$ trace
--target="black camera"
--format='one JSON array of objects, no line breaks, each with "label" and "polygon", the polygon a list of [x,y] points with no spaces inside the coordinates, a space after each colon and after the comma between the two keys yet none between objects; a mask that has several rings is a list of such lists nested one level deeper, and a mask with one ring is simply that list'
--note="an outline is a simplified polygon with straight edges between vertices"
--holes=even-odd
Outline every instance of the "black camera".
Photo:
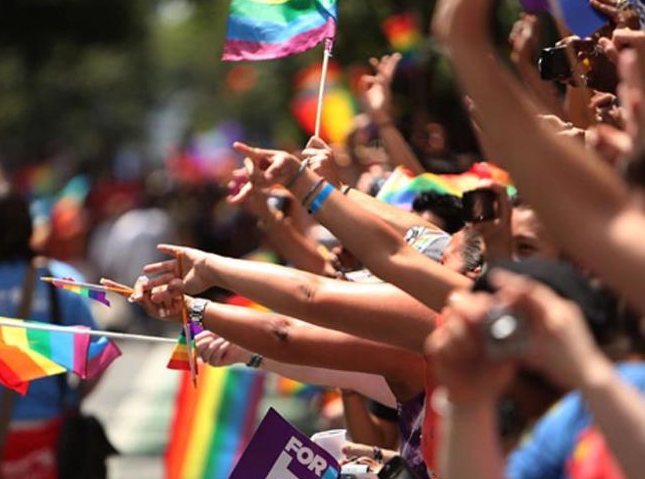
[{"label": "black camera", "polygon": [[538,65],[540,71],[541,79],[547,81],[567,81],[572,77],[573,73],[569,60],[566,46],[556,46],[558,47],[546,48],[542,50]]},{"label": "black camera", "polygon": [[386,463],[378,474],[378,479],[419,479],[419,477],[411,468],[404,459],[399,456],[396,456]]},{"label": "black camera", "polygon": [[516,312],[504,308],[494,307],[487,314],[481,325],[484,342],[484,349],[486,354],[490,359],[499,360],[521,357],[525,355],[528,351],[529,345],[529,328],[526,318]]},{"label": "black camera", "polygon": [[499,214],[499,199],[497,193],[493,190],[489,188],[478,188],[464,193],[462,199],[463,211],[462,209],[463,220],[470,223],[487,221],[492,220],[497,218]]}]

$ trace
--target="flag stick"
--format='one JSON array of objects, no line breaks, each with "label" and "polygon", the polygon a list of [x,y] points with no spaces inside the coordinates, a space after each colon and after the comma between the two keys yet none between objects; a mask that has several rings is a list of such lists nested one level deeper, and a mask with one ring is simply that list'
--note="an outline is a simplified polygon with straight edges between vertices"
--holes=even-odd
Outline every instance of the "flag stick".
[{"label": "flag stick", "polygon": [[70,333],[79,334],[83,334],[91,336],[104,337],[116,339],[135,340],[140,341],[173,344],[177,343],[176,339],[153,336],[142,335],[87,329],[81,327],[52,325],[45,324],[31,323],[20,320],[13,320],[0,318],[0,326],[21,328],[26,329],[46,331]]},{"label": "flag stick", "polygon": [[[194,387],[197,388],[197,378],[196,359],[195,348],[193,343],[192,332],[188,321],[188,317],[186,305],[182,294],[182,319],[184,334],[185,335],[188,348],[188,358],[191,377]],[[181,278],[183,274],[183,253],[179,252],[176,257],[178,270]]]},{"label": "flag stick", "polygon": [[88,283],[82,282],[78,282],[70,280],[48,277],[41,277],[40,280],[49,283],[55,284],[60,284],[79,287],[86,288],[96,291],[107,292],[112,292],[131,295],[133,291],[132,288],[125,287],[121,288],[115,287],[110,287],[102,285]]},{"label": "flag stick", "polygon": [[332,55],[333,43],[333,38],[326,38],[325,43],[323,61],[318,97],[317,112],[315,126],[315,136],[319,137],[320,135],[324,99],[324,95],[329,61]]}]

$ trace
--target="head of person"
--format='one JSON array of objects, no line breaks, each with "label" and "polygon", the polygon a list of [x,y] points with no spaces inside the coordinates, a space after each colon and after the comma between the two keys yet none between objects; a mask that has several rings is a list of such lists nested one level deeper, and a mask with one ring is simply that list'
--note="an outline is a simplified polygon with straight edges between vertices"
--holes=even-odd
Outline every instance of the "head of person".
[{"label": "head of person", "polygon": [[11,187],[9,183],[4,182],[0,182],[0,224],[6,225],[0,229],[0,261],[22,260],[31,258],[33,254],[30,244],[32,233],[32,221],[28,204],[21,194]]},{"label": "head of person", "polygon": [[439,227],[448,233],[453,234],[464,228],[464,223],[462,215],[462,206],[461,199],[455,196],[442,194],[431,191],[418,194],[412,205],[413,211],[423,218]]},{"label": "head of person", "polygon": [[442,265],[452,270],[460,273],[470,278],[475,279],[481,274],[484,261],[484,242],[480,235],[470,228],[467,227],[454,234],[442,254],[441,261]]},{"label": "head of person", "polygon": [[512,248],[513,258],[517,260],[523,260],[531,258],[541,258],[549,260],[556,260],[560,258],[562,254],[560,249],[550,235],[538,217],[534,209],[519,197],[514,197],[512,202],[513,206],[511,217]]}]

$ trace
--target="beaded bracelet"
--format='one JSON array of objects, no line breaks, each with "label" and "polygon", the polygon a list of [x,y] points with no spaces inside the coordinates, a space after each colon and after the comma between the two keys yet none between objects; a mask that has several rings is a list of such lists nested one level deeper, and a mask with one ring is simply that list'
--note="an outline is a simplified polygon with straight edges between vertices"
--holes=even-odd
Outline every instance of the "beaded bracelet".
[{"label": "beaded bracelet", "polygon": [[246,364],[247,367],[254,368],[259,368],[262,364],[264,358],[262,355],[254,353]]},{"label": "beaded bracelet", "polygon": [[327,183],[321,190],[312,202],[308,210],[309,214],[314,214],[318,211],[334,189],[334,188],[331,184]]}]

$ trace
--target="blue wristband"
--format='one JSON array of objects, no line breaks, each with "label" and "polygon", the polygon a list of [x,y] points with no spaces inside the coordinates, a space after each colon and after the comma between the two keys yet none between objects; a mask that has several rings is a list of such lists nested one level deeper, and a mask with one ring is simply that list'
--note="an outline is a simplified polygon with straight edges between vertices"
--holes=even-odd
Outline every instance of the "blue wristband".
[{"label": "blue wristband", "polygon": [[321,190],[317,196],[315,197],[310,206],[308,212],[311,214],[315,214],[322,206],[325,201],[334,189],[334,188],[331,184],[327,183]]}]

